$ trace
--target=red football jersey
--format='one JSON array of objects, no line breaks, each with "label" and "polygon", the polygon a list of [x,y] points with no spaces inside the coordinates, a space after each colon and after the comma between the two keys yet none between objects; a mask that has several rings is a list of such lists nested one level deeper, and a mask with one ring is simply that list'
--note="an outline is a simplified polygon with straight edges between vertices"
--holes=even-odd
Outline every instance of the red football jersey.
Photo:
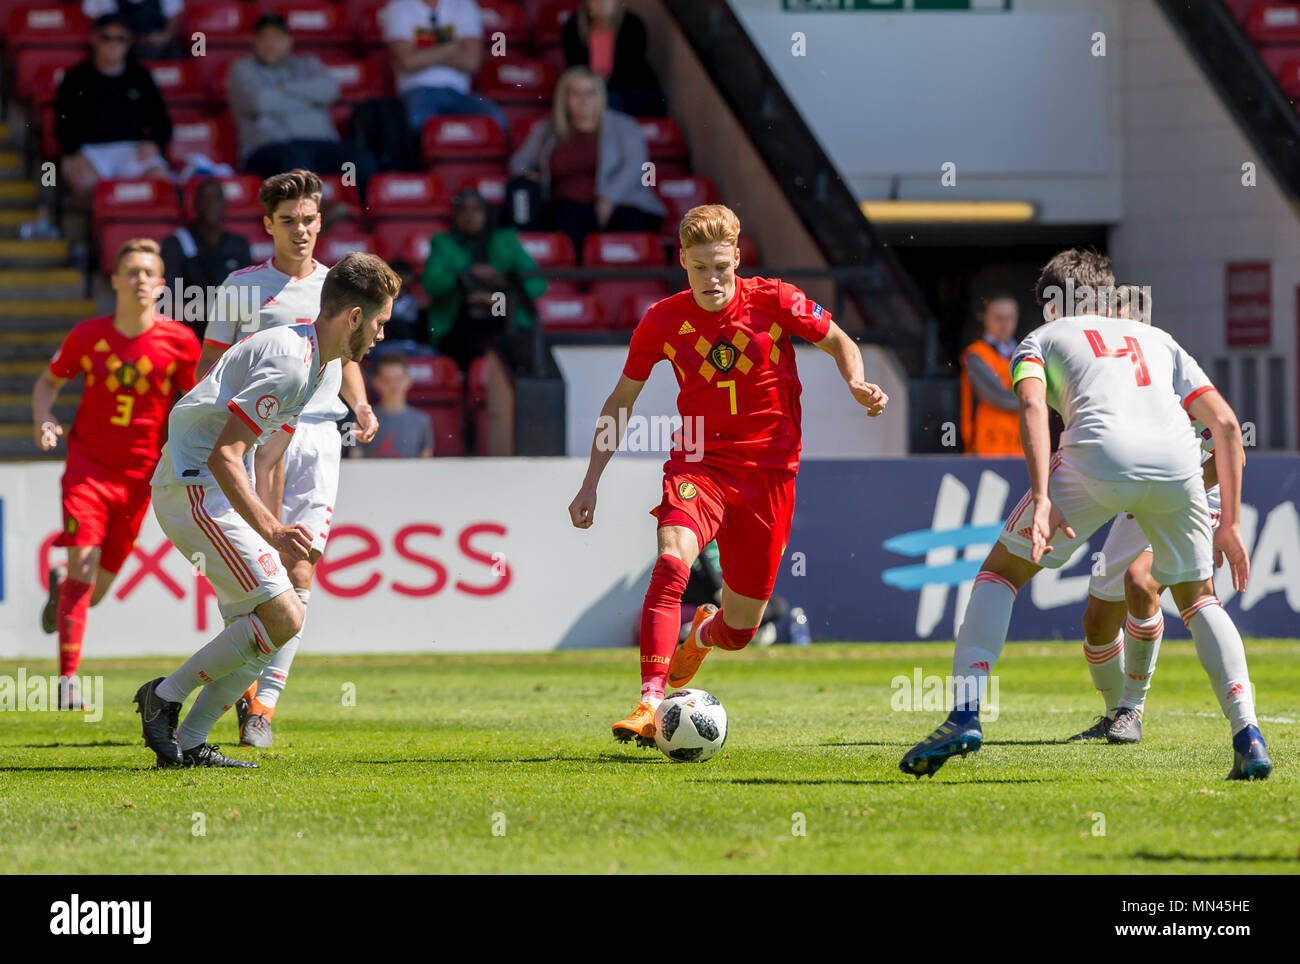
[{"label": "red football jersey", "polygon": [[[708,312],[697,305],[689,288],[651,306],[633,333],[623,375],[638,381],[646,380],[657,361],[669,359],[679,384],[678,410],[683,419],[687,447],[698,451],[702,464],[723,467],[797,470],[801,445],[800,385],[791,338],[793,334],[815,343],[825,338],[832,314],[795,287],[778,279],[737,278],[735,296],[722,312]],[[687,464],[687,452],[679,438],[669,461]],[[694,436],[686,421],[703,430]]]},{"label": "red football jersey", "polygon": [[88,460],[113,477],[149,479],[157,465],[168,415],[178,393],[186,393],[195,385],[195,371],[200,352],[199,340],[187,326],[159,314],[150,330],[132,339],[118,331],[110,315],[83,321],[70,332],[48,366],[51,373],[61,379],[71,379],[82,373],[86,383],[68,442],[70,459]]}]

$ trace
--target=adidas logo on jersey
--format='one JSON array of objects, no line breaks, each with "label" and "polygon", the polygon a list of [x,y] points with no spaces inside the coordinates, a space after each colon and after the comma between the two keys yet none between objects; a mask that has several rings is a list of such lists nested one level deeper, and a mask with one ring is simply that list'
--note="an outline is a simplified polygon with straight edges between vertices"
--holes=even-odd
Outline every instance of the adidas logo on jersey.
[{"label": "adidas logo on jersey", "polygon": [[692,326],[688,320],[684,320],[677,333],[680,335],[695,333],[696,329]]},{"label": "adidas logo on jersey", "polygon": [[263,303],[261,307],[264,308],[276,305],[277,304],[275,297],[272,295]]}]

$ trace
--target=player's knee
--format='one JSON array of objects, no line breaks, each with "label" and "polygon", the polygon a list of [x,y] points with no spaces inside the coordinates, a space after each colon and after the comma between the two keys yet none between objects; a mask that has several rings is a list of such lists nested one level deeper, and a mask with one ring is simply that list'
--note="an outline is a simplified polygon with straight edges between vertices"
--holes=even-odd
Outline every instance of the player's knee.
[{"label": "player's knee", "polygon": [[1158,603],[1160,586],[1157,580],[1150,573],[1134,574],[1131,570],[1125,573],[1124,582],[1126,599],[1130,612],[1145,613]]},{"label": "player's knee", "polygon": [[720,649],[731,651],[737,651],[745,648],[757,633],[757,626],[750,628],[738,629],[731,626],[719,615],[716,619],[716,623],[710,634],[713,640],[713,645]]},{"label": "player's knee", "polygon": [[278,649],[294,637],[300,631],[304,621],[305,613],[303,605],[295,592],[288,591],[265,603],[257,608],[256,613],[270,638],[271,645]]},{"label": "player's knee", "polygon": [[1112,613],[1113,604],[1099,600],[1095,597],[1090,596],[1082,618],[1082,626],[1086,640],[1096,646],[1113,641],[1122,623],[1123,613]]}]

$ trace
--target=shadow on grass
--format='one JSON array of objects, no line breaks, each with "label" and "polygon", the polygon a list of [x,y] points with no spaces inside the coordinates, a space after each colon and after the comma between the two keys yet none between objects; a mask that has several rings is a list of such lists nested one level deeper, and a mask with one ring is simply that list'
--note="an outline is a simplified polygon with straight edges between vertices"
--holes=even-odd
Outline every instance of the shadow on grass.
[{"label": "shadow on grass", "polygon": [[[1255,862],[1300,865],[1300,859],[1294,856],[1283,854],[1251,855],[1238,853],[1219,855],[1188,854],[1179,852],[1161,853],[1139,850],[1129,855],[1132,859],[1160,863],[1188,862],[1206,864],[1231,863],[1251,863]],[[1093,855],[1083,855],[1084,859],[1113,861],[1115,856]]]},{"label": "shadow on grass", "polygon": [[[123,764],[114,766],[106,765],[94,765],[80,766],[76,765],[58,766],[0,766],[0,772],[24,773],[47,772],[55,773],[64,772],[123,772],[147,770],[152,772],[157,767]],[[177,772],[181,772],[184,768],[176,767]]]},{"label": "shadow on grass", "polygon": [[[765,785],[812,786],[826,785],[830,786],[905,785],[909,782],[901,778],[909,775],[900,773],[898,778],[868,779],[795,779],[773,778],[743,778],[724,780],[711,780],[703,779],[695,781],[715,784],[722,783],[759,786]],[[1024,778],[987,778],[979,779],[948,781],[939,781],[953,785],[988,784],[1027,784],[1052,782],[1047,780]]]},{"label": "shadow on grass", "polygon": [[[832,741],[819,744],[824,747],[871,747],[886,748],[909,747],[915,744],[910,741],[891,741],[887,742],[875,741]],[[1059,746],[1070,745],[1064,740],[997,740],[983,742],[982,747],[1009,746]]]},{"label": "shadow on grass", "polygon": [[655,763],[664,760],[659,755],[647,753],[639,756],[635,756],[607,753],[596,756],[573,757],[561,756],[552,756],[521,758],[425,758],[366,760],[345,760],[340,762],[345,763],[376,766],[434,764],[473,764],[477,765],[500,764],[532,764],[565,762],[584,763],[600,763],[607,762],[627,764]]},{"label": "shadow on grass", "polygon": [[139,740],[103,740],[91,742],[58,742],[35,744],[4,744],[12,748],[51,749],[68,748],[90,748],[124,746],[142,746]]}]

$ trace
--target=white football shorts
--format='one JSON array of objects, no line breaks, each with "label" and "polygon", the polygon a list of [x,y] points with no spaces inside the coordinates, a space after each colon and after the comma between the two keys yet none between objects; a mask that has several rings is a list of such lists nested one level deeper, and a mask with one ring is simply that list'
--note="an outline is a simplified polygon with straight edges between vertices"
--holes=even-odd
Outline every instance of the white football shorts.
[{"label": "white football shorts", "polygon": [[261,604],[293,588],[278,552],[261,538],[233,508],[218,486],[171,484],[153,487],[153,508],[161,527],[176,549],[195,565],[201,567],[216,593],[222,618],[228,620],[252,612]]},{"label": "white football shorts", "polygon": [[[1134,516],[1128,513],[1121,513],[1114,521],[1101,551],[1105,565],[1102,574],[1092,576],[1089,585],[1089,595],[1102,600],[1114,602],[1125,601],[1124,575],[1132,564],[1142,553],[1151,551],[1151,545]],[[1217,528],[1220,516],[1220,490],[1217,485],[1207,491],[1207,501],[1209,506],[1212,528]]]},{"label": "white football shorts", "polygon": [[311,532],[313,549],[323,554],[330,530],[333,508],[338,489],[341,457],[341,435],[334,421],[312,421],[300,420],[285,454],[284,467],[284,486],[281,519],[283,525],[302,524]]},{"label": "white football shorts", "polygon": [[[1207,496],[1200,473],[1178,481],[1099,480],[1081,472],[1059,457],[1054,458],[1049,483],[1049,495],[1077,535],[1071,540],[1058,530],[1049,541],[1055,549],[1041,558],[1040,566],[1059,569],[1085,541],[1117,514],[1130,511],[1150,542],[1153,554],[1152,575],[1164,586],[1208,579],[1213,575],[1212,527]],[[1027,492],[1011,513],[998,540],[1016,557],[1031,559],[1030,527],[1033,515],[1033,500]]]}]

